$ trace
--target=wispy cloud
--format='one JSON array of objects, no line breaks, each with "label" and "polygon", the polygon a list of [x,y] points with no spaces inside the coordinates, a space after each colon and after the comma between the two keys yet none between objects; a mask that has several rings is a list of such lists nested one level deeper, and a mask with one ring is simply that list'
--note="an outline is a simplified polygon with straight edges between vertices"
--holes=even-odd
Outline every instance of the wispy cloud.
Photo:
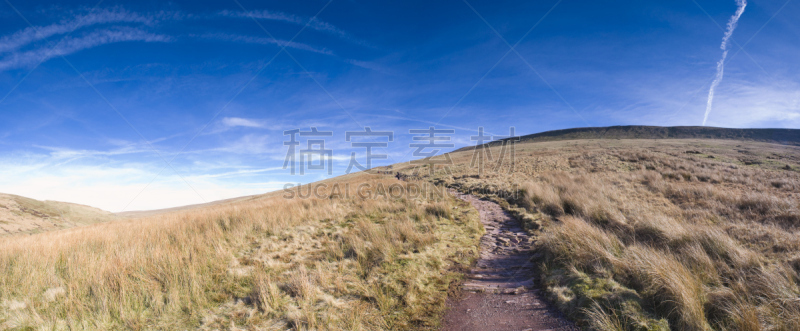
[{"label": "wispy cloud", "polygon": [[263,10],[249,11],[232,11],[226,10],[219,13],[219,16],[235,18],[253,18],[261,20],[267,20],[283,22],[303,26],[307,24],[310,29],[328,34],[358,44],[367,45],[367,43],[351,35],[345,31],[329,23],[315,19],[274,11]]},{"label": "wispy cloud", "polygon": [[[64,155],[26,153],[22,155],[0,155],[0,192],[20,195],[41,200],[52,200],[79,203],[117,212],[129,203],[134,196],[138,196],[126,210],[144,210],[202,203],[195,190],[211,201],[264,193],[282,188],[284,182],[274,178],[274,173],[283,169],[278,166],[257,168],[243,167],[237,161],[220,161],[212,166],[194,165],[189,173],[185,174],[183,179],[172,173],[163,173],[139,196],[140,191],[159,173],[160,165],[146,162],[116,160],[112,157],[89,158],[69,163],[62,163]],[[85,151],[91,154],[112,154],[115,152]],[[186,186],[184,179],[189,181],[195,189]]]},{"label": "wispy cloud", "polygon": [[706,124],[708,117],[713,106],[715,91],[722,79],[724,74],[724,67],[728,52],[727,45],[737,25],[740,18],[744,12],[747,5],[747,0],[736,0],[737,4],[737,10],[727,23],[727,27],[720,47],[723,51],[722,59],[717,64],[717,71],[716,76],[709,90],[707,102],[707,106],[702,125]]},{"label": "wispy cloud", "polygon": [[106,24],[117,23],[138,23],[147,25],[151,25],[159,21],[168,18],[181,16],[177,13],[160,12],[155,14],[144,15],[126,10],[121,8],[112,8],[84,14],[52,24],[44,26],[33,27],[29,27],[6,36],[0,37],[0,53],[6,53],[15,51],[35,42],[55,36],[66,34],[84,27]]},{"label": "wispy cloud", "polygon": [[[443,127],[466,131],[473,132],[478,132],[477,127],[471,128],[456,126],[443,123],[430,121],[426,120],[406,117],[387,115],[373,114],[366,113],[362,113],[357,116],[373,117],[393,120],[397,120],[413,122],[421,123],[437,127]],[[425,129],[427,128],[421,127],[413,127],[413,129]],[[396,132],[403,132],[407,130],[405,127],[403,130],[399,130]],[[437,112],[431,111],[432,114]]]},{"label": "wispy cloud", "polygon": [[169,36],[154,34],[137,28],[123,27],[92,32],[80,37],[69,37],[54,48],[50,46],[46,46],[29,51],[13,53],[0,60],[0,71],[5,70],[22,67],[29,67],[52,58],[67,55],[106,44],[131,41],[154,42],[167,42],[171,40]]},{"label": "wispy cloud", "polygon": [[[172,41],[172,37],[166,35],[149,32],[142,28],[128,25],[153,26],[161,21],[184,19],[188,15],[180,12],[162,11],[151,13],[136,13],[120,7],[116,7],[76,15],[53,24],[28,27],[0,38],[0,71],[23,67],[29,67],[52,58],[74,53],[86,49],[106,44],[129,41],[160,42]],[[253,16],[258,19],[272,20],[301,25],[308,23],[309,28],[349,40],[358,41],[342,30],[328,23],[303,17],[278,12],[264,11],[246,12],[224,11],[215,16],[241,18]],[[236,34],[215,33],[191,36],[209,40],[251,44],[274,45],[328,55],[335,55],[330,50],[298,42]],[[97,27],[77,38],[68,34],[90,27]],[[57,38],[63,36],[69,36],[62,40]]]},{"label": "wispy cloud", "polygon": [[[21,176],[6,177],[5,174],[16,172],[30,165],[6,167],[8,163],[3,159],[0,163],[4,166],[0,172],[4,177],[0,184],[0,192],[7,192],[37,199],[63,201],[88,205],[115,212],[121,211],[133,197],[138,196],[125,210],[146,210],[201,203],[196,194],[177,176],[163,175],[140,195],[136,196],[156,173],[156,169],[142,169],[143,164],[120,164],[112,165],[90,164],[78,164],[40,171],[33,171]],[[265,176],[255,184],[252,177],[259,174],[250,174],[249,181],[238,181],[210,177],[194,176],[186,177],[199,193],[211,200],[219,200],[263,193],[280,189],[285,182],[271,181]]]},{"label": "wispy cloud", "polygon": [[276,171],[284,170],[283,167],[270,167],[272,168],[254,169],[246,169],[227,172],[221,173],[200,175],[196,176],[192,176],[191,178],[201,179],[206,178],[212,178],[235,177],[239,177]]},{"label": "wispy cloud", "polygon": [[274,135],[262,134],[247,134],[233,141],[224,143],[222,146],[215,147],[210,149],[186,152],[187,153],[191,153],[200,154],[209,152],[239,154],[262,155],[276,155],[284,152],[281,138]]},{"label": "wispy cloud", "polygon": [[727,84],[728,88],[721,91],[726,96],[718,104],[718,108],[725,112],[725,116],[720,116],[709,121],[712,125],[734,127],[780,127],[791,128],[800,126],[800,84],[790,81],[776,81],[772,83],[756,83],[743,81],[732,81]]},{"label": "wispy cloud", "polygon": [[[721,115],[708,118],[707,125],[721,127],[750,128],[795,128],[800,127],[800,83],[794,81],[794,77],[786,77],[755,79],[747,77],[732,77],[716,91],[719,96],[714,107]],[[601,114],[611,123],[622,125],[633,124],[662,125],[696,125],[702,120],[704,105],[698,103],[705,100],[705,95],[695,95],[688,99],[689,95],[695,92],[680,81],[668,80],[658,84],[638,86],[636,84],[624,85],[622,89],[637,102],[602,105],[592,109],[592,113]]]},{"label": "wispy cloud", "polygon": [[234,42],[253,44],[269,45],[273,45],[307,51],[329,55],[333,55],[332,51],[322,48],[317,48],[306,44],[290,41],[271,39],[273,38],[266,38],[232,34],[220,33],[214,33],[210,34],[205,34],[198,37],[210,40]]},{"label": "wispy cloud", "polygon": [[256,128],[272,130],[284,130],[286,125],[281,125],[274,120],[256,119],[249,118],[231,117],[226,117],[221,120],[222,127],[230,128],[241,127],[252,128]]},{"label": "wispy cloud", "polygon": [[56,159],[60,159],[81,157],[104,156],[111,156],[132,154],[145,153],[150,151],[150,150],[139,148],[136,146],[131,145],[116,149],[103,151],[99,150],[78,150],[66,148],[33,145],[35,147],[50,151],[50,156]]},{"label": "wispy cloud", "polygon": [[263,128],[264,124],[259,122],[255,120],[243,118],[233,117],[226,117],[222,119],[222,124],[227,127],[237,127],[239,126],[244,127],[259,128]]}]

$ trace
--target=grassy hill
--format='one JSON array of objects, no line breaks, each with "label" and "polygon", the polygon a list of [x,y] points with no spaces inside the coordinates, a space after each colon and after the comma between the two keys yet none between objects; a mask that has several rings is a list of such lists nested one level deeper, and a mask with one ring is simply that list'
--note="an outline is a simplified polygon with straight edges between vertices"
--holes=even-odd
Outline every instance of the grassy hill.
[{"label": "grassy hill", "polygon": [[[577,128],[549,131],[521,136],[519,142],[536,142],[589,139],[715,139],[749,141],[766,142],[788,145],[800,145],[800,130],[796,129],[740,129],[694,126],[665,127],[655,126],[612,126],[610,127],[599,127]],[[465,147],[457,151],[470,150],[474,147]],[[498,144],[493,142],[489,145]]]},{"label": "grassy hill", "polygon": [[482,229],[476,211],[468,208],[469,204],[443,194],[412,197],[387,195],[385,189],[391,185],[397,194],[405,192],[410,183],[399,182],[392,176],[358,173],[325,181],[329,186],[317,193],[331,192],[333,185],[350,186],[353,194],[357,185],[369,184],[374,195],[308,196],[307,186],[290,198],[282,192],[129,219],[30,235],[17,235],[0,238],[0,329],[104,329],[227,330],[346,329],[350,330],[435,329],[445,306],[445,299],[463,275],[459,272],[475,258]]},{"label": "grassy hill", "polygon": [[[395,164],[376,174],[357,173],[328,180],[315,197],[307,185],[292,193],[282,192],[142,217],[29,235],[0,237],[0,329],[233,329],[298,330],[323,329],[383,330],[436,329],[448,296],[455,294],[466,267],[477,258],[479,238],[484,231],[472,206],[435,190],[446,187],[494,200],[523,222],[538,246],[530,258],[539,267],[541,289],[561,310],[587,330],[800,330],[800,151],[784,144],[727,139],[651,139],[585,139],[558,141],[527,140],[517,146],[513,166],[508,158],[485,163],[483,171],[473,165],[474,150],[450,153],[453,165],[416,168],[408,164]],[[420,194],[414,185],[438,185]],[[359,195],[358,185],[369,185],[368,196]],[[492,155],[500,155],[501,146],[492,146]]]},{"label": "grassy hill", "polygon": [[[476,150],[451,153],[455,166],[433,172],[419,171],[408,175],[486,197],[506,204],[507,209],[529,225],[537,239],[537,252],[530,257],[539,266],[542,288],[558,307],[585,328],[595,330],[800,330],[800,239],[797,235],[800,225],[800,149],[794,146],[750,141],[710,139],[580,139],[518,144],[513,167],[508,157],[499,163],[488,162],[483,173],[470,165]],[[501,147],[490,147],[493,156],[500,155]]]},{"label": "grassy hill", "polygon": [[117,219],[114,214],[100,209],[88,206],[63,202],[51,201],[42,201],[9,194],[0,194],[0,235],[5,235],[23,233],[35,233],[52,230],[69,228],[77,226],[109,221]]}]

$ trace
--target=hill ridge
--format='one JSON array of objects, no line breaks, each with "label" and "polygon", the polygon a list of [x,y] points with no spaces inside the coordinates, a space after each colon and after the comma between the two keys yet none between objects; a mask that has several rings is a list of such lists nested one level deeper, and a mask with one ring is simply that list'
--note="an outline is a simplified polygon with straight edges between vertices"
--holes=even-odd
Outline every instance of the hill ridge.
[{"label": "hill ridge", "polygon": [[113,213],[87,205],[59,201],[47,200],[42,201],[13,194],[0,193],[0,236],[22,233],[34,233],[67,228],[116,220],[117,218]]},{"label": "hill ridge", "polygon": [[[658,126],[631,125],[627,126],[588,127],[554,130],[519,136],[520,142],[535,142],[569,140],[600,139],[712,139],[735,140],[777,143],[785,145],[800,146],[800,129],[756,128],[730,128],[695,126]],[[458,152],[472,149],[476,146],[468,146],[453,151]],[[490,146],[498,144],[505,139],[486,143]]]}]

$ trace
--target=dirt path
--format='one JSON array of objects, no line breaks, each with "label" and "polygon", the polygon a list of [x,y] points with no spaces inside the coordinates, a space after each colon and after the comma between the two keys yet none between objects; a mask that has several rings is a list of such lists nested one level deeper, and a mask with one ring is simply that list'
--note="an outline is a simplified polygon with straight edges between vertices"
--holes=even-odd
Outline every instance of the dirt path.
[{"label": "dirt path", "polygon": [[498,330],[579,330],[547,303],[534,286],[534,266],[527,261],[531,253],[532,239],[514,218],[508,215],[497,203],[481,200],[474,196],[451,191],[456,197],[469,202],[479,211],[481,220],[487,232],[481,239],[481,253],[476,266],[470,270],[467,281],[463,285],[464,295],[448,302],[449,310],[444,319],[443,330],[477,330],[481,331]]}]

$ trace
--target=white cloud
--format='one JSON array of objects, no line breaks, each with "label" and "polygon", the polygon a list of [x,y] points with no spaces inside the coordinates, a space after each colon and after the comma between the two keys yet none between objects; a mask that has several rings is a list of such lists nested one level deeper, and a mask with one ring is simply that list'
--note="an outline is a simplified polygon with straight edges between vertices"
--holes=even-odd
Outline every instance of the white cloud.
[{"label": "white cloud", "polygon": [[222,124],[227,127],[241,127],[260,128],[264,128],[266,124],[264,124],[259,121],[250,119],[234,117],[227,117],[222,119]]},{"label": "white cloud", "polygon": [[[757,80],[729,79],[720,85],[715,98],[714,110],[709,116],[707,125],[716,127],[757,128],[771,127],[778,128],[800,128],[800,83],[787,79],[778,78],[773,80],[763,79]],[[706,97],[702,92],[708,85],[699,89],[697,85],[679,84],[672,81],[661,85],[645,86],[633,86],[620,89],[629,94],[635,103],[605,106],[593,108],[594,116],[602,115],[605,121],[620,124],[640,124],[670,126],[675,125],[698,125],[702,122],[706,105]]]},{"label": "white cloud", "polygon": [[0,70],[5,70],[15,68],[32,66],[49,59],[74,53],[91,48],[106,44],[130,41],[155,42],[166,42],[172,40],[168,36],[153,34],[137,28],[121,27],[119,28],[113,28],[89,33],[81,37],[69,37],[55,47],[47,46],[29,51],[13,53],[0,60]]},{"label": "white cloud", "polygon": [[[42,155],[25,155],[26,163],[20,163],[19,158],[6,157],[0,160],[0,192],[19,195],[41,200],[63,201],[88,205],[115,212],[126,210],[148,210],[174,207],[264,193],[282,188],[284,182],[270,180],[265,173],[273,169],[247,169],[214,175],[202,174],[208,169],[193,169],[199,175],[184,175],[184,179],[190,183],[190,188],[181,178],[167,170],[157,177],[158,169],[146,164],[97,162],[93,163],[57,165],[53,164],[58,159]],[[151,185],[147,185],[153,177],[157,178]],[[241,180],[245,176],[248,180]]]},{"label": "white cloud", "polygon": [[281,153],[285,153],[283,143],[282,136],[257,134],[247,134],[231,142],[226,143],[221,146],[206,150],[192,151],[195,153],[215,152],[239,154],[266,155],[276,155]]},{"label": "white cloud", "polygon": [[266,38],[240,35],[221,33],[214,33],[210,34],[206,34],[198,36],[205,39],[223,41],[245,43],[250,44],[273,45],[307,51],[328,55],[333,55],[332,51],[322,48],[322,49],[309,45],[292,41],[279,40],[271,38]]},{"label": "white cloud", "polygon": [[[156,17],[152,16],[146,16],[124,10],[120,8],[114,8],[91,13],[80,15],[69,20],[64,20],[60,22],[45,26],[29,27],[7,36],[0,37],[0,53],[12,52],[34,42],[48,38],[52,36],[66,34],[83,27],[102,24],[117,23],[134,23],[151,24],[155,22]],[[160,16],[164,16],[163,12]]]},{"label": "white cloud", "polygon": [[240,11],[230,11],[226,10],[219,13],[220,16],[236,18],[253,18],[263,20],[269,20],[283,22],[303,26],[307,24],[309,29],[329,34],[358,44],[367,45],[364,41],[358,39],[352,36],[343,30],[329,23],[315,19],[308,18],[285,13],[265,10],[250,11],[246,12]]},{"label": "white cloud", "polygon": [[93,150],[77,150],[64,148],[34,145],[34,147],[40,148],[51,151],[50,155],[56,159],[62,159],[97,156],[108,156],[132,154],[144,153],[151,152],[151,150],[139,148],[129,143],[118,149],[105,151]]},{"label": "white cloud", "polygon": [[715,110],[709,118],[709,125],[736,127],[768,126],[783,127],[800,127],[800,84],[788,81],[777,82],[770,84],[760,84],[742,81],[735,81],[729,83],[716,100]]},{"label": "white cloud", "polygon": [[[207,134],[215,134],[237,128],[246,128],[263,129],[271,131],[279,131],[272,134],[282,135],[283,131],[296,128],[296,124],[289,125],[282,121],[264,119],[233,117],[225,117]],[[323,127],[327,124],[320,122],[310,122],[307,124],[298,126],[300,127]]]},{"label": "white cloud", "polygon": [[234,171],[216,174],[209,174],[192,177],[193,178],[203,179],[204,178],[211,178],[232,177],[246,175],[263,173],[276,171],[283,170],[283,167],[269,167],[271,168],[255,169],[242,169]]}]

